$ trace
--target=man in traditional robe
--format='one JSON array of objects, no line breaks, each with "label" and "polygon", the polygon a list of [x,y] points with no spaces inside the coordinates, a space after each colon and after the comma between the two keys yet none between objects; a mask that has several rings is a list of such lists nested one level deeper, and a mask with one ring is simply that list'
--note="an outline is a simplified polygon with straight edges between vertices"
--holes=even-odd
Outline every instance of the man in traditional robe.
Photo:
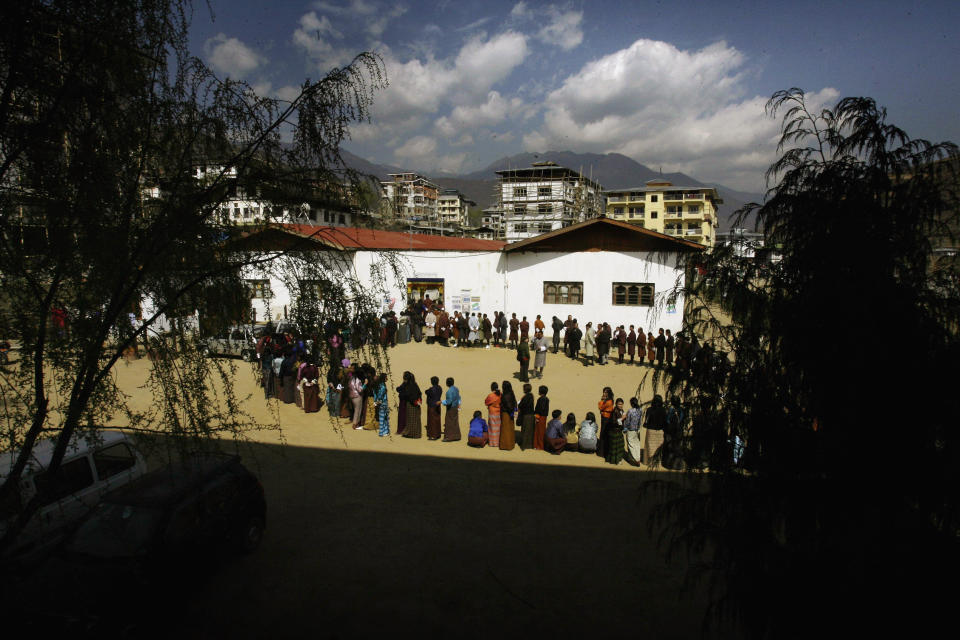
[{"label": "man in traditional robe", "polygon": [[514,312],[509,322],[510,330],[509,336],[509,340],[511,344],[511,348],[516,348],[519,339],[518,332],[519,326],[520,324],[516,317]]},{"label": "man in traditional robe", "polygon": [[529,333],[530,325],[525,315],[522,320],[519,324],[520,338],[523,339],[529,340]]}]

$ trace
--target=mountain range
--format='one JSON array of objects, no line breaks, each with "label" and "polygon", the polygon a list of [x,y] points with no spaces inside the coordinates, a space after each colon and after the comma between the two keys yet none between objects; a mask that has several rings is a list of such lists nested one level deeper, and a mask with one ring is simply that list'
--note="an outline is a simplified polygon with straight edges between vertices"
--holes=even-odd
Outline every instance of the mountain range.
[{"label": "mountain range", "polygon": [[719,228],[723,230],[729,229],[734,212],[748,202],[762,202],[763,195],[734,190],[718,184],[705,183],[682,173],[663,173],[639,163],[624,155],[616,153],[600,154],[550,151],[542,153],[523,153],[498,159],[483,169],[462,175],[423,172],[413,168],[404,168],[373,163],[342,149],[342,156],[346,164],[356,171],[387,180],[390,173],[415,172],[431,180],[442,188],[457,189],[482,209],[496,204],[497,170],[528,167],[534,162],[550,161],[577,171],[599,183],[606,189],[641,187],[646,181],[656,178],[664,178],[679,186],[708,186],[716,188],[724,203],[720,205]]}]

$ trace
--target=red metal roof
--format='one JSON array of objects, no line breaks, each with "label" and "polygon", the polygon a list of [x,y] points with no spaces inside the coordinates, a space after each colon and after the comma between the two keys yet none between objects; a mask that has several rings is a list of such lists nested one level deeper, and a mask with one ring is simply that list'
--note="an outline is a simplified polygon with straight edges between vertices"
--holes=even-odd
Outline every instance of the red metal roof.
[{"label": "red metal roof", "polygon": [[309,237],[334,247],[348,249],[385,249],[423,251],[500,251],[504,246],[505,242],[471,238],[417,234],[352,227],[339,227],[286,224],[282,228],[303,237]]}]

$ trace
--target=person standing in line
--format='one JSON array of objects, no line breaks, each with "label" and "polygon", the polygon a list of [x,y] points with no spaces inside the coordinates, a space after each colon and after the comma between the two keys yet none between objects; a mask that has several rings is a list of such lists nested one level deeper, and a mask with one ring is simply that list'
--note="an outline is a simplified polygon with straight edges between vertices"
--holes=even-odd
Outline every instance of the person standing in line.
[{"label": "person standing in line", "polygon": [[519,336],[518,332],[519,328],[519,322],[516,317],[516,313],[512,313],[512,316],[509,322],[510,331],[509,334],[509,341],[512,348],[516,348],[519,340]]},{"label": "person standing in line", "polygon": [[543,375],[543,371],[545,367],[548,347],[546,339],[543,335],[542,331],[536,331],[534,342],[534,367],[537,373],[537,377],[542,379]]},{"label": "person standing in line", "polygon": [[484,312],[481,324],[482,335],[481,339],[484,343],[486,348],[489,349],[492,335],[492,323],[485,312]]},{"label": "person standing in line", "polygon": [[516,439],[514,415],[518,408],[518,404],[512,388],[512,384],[508,381],[503,381],[500,399],[500,418],[501,422],[499,440],[499,448],[502,450],[513,450],[516,443]]},{"label": "person standing in line", "polygon": [[327,384],[326,401],[329,413],[332,418],[338,417],[340,412],[340,407],[342,387],[342,371],[338,363],[332,363],[328,371],[327,378]]},{"label": "person standing in line", "polygon": [[461,404],[461,397],[458,389],[454,384],[454,379],[449,376],[446,380],[447,391],[445,398],[442,402],[446,408],[446,412],[444,422],[444,427],[443,442],[459,441],[461,438],[461,433],[459,425],[459,408]]},{"label": "person standing in line", "polygon": [[441,406],[443,391],[439,384],[439,378],[433,375],[430,380],[431,386],[425,391],[427,421],[426,426],[427,438],[432,441],[440,439],[441,435]]},{"label": "person standing in line", "polygon": [[427,311],[424,322],[424,335],[427,344],[431,344],[436,341],[437,331],[437,322],[438,320],[432,308]]},{"label": "person standing in line", "polygon": [[295,389],[296,358],[291,347],[287,346],[284,351],[279,372],[282,387],[280,397],[281,401],[286,404],[293,404],[295,401]]},{"label": "person standing in line", "polygon": [[422,436],[421,407],[422,399],[422,393],[412,373],[406,370],[403,374],[403,383],[398,390],[401,402],[401,410],[405,411],[406,415],[403,437],[407,438],[418,439]]},{"label": "person standing in line", "polygon": [[490,386],[490,392],[484,401],[488,411],[488,433],[490,446],[495,447],[499,447],[500,442],[501,420],[501,394],[497,382],[493,381]]},{"label": "person standing in line", "polygon": [[299,369],[298,376],[298,383],[301,389],[302,401],[302,408],[305,413],[319,412],[320,407],[318,382],[319,374],[319,370],[311,358],[308,358],[304,366]]},{"label": "person standing in line", "polygon": [[653,366],[655,359],[656,353],[656,349],[654,337],[652,332],[648,332],[647,335],[646,347],[647,349],[647,354],[649,365]]},{"label": "person standing in line", "polygon": [[598,324],[595,340],[596,342],[596,351],[598,364],[603,365],[607,365],[607,357],[609,352],[611,335],[610,333],[609,326],[605,323]]},{"label": "person standing in line", "polygon": [[643,462],[649,466],[653,465],[655,460],[660,460],[656,457],[664,442],[664,429],[666,426],[666,413],[662,396],[655,395],[647,411],[644,426],[646,431],[643,455],[644,459]]},{"label": "person standing in line", "polygon": [[627,335],[623,325],[620,325],[617,330],[616,339],[618,354],[618,364],[623,364],[627,345]]},{"label": "person standing in line", "polygon": [[570,347],[570,331],[572,327],[574,322],[571,315],[568,315],[568,319],[563,323],[564,327],[564,335],[563,339],[564,343],[565,354],[569,357],[571,356]]},{"label": "person standing in line", "polygon": [[667,366],[672,368],[674,357],[674,353],[675,341],[669,329],[666,330],[665,351],[665,358]]},{"label": "person standing in line", "polygon": [[468,323],[469,331],[467,341],[467,346],[473,346],[480,341],[480,321],[476,313],[471,313]]},{"label": "person standing in line", "polygon": [[638,327],[637,332],[637,339],[638,365],[642,365],[646,356],[646,344],[647,340],[646,335],[643,331],[642,327]]},{"label": "person standing in line", "polygon": [[506,347],[508,322],[506,317],[505,312],[500,312],[499,324],[500,344],[501,349]]},{"label": "person standing in line", "polygon": [[546,386],[541,385],[538,389],[539,396],[536,403],[535,410],[535,428],[533,436],[532,447],[536,450],[544,450],[545,442],[547,420],[550,415],[549,400],[547,396],[548,390]]},{"label": "person standing in line", "polygon": [[540,315],[537,315],[534,324],[534,329],[535,333],[539,331],[539,332],[543,333],[545,326],[544,322],[542,320]]},{"label": "person standing in line", "polygon": [[609,427],[605,433],[606,440],[605,447],[605,461],[610,464],[618,465],[624,455],[624,438],[623,434],[624,410],[623,411],[624,402],[622,398],[617,398],[609,423]]},{"label": "person standing in line", "polygon": [[558,353],[559,346],[561,338],[561,330],[563,330],[564,326],[557,316],[553,316],[551,328],[553,332],[552,337],[554,351],[554,355]]},{"label": "person standing in line", "polygon": [[582,453],[595,453],[597,446],[598,427],[595,416],[592,412],[588,412],[584,420],[580,425],[578,432],[578,450]]},{"label": "person standing in line", "polygon": [[487,446],[489,439],[489,431],[487,423],[483,420],[481,411],[476,410],[469,425],[467,442],[468,446],[479,448]]},{"label": "person standing in line", "polygon": [[582,336],[583,336],[582,332],[579,328],[576,319],[573,319],[569,333],[571,333],[570,342],[570,357],[576,361],[579,357],[580,345]]},{"label": "person standing in line", "polygon": [[585,336],[585,366],[592,366],[596,347],[596,333],[592,327],[592,322],[588,322],[586,325]]},{"label": "person standing in line", "polygon": [[529,341],[529,336],[530,324],[527,320],[526,316],[522,316],[522,320],[519,324],[519,334],[521,340],[525,338]]},{"label": "person standing in line", "polygon": [[639,429],[642,423],[642,411],[639,405],[639,400],[635,397],[631,397],[630,402],[631,407],[625,415],[623,424],[626,444],[626,450],[624,456],[628,463],[634,466],[639,466],[642,456],[643,449],[639,437]]},{"label": "person standing in line", "polygon": [[600,430],[598,436],[598,442],[596,451],[598,456],[605,457],[606,449],[606,437],[610,426],[609,422],[615,407],[613,391],[610,387],[603,387],[601,400],[597,403],[600,416]]},{"label": "person standing in line", "polygon": [[381,373],[377,377],[374,383],[373,390],[373,398],[379,427],[378,432],[378,436],[383,437],[389,435],[389,409],[386,385],[386,373]]},{"label": "person standing in line", "polygon": [[627,336],[627,351],[630,358],[630,365],[634,364],[637,342],[637,336],[634,325],[630,325],[630,330]]},{"label": "person standing in line", "polygon": [[528,373],[530,358],[530,353],[528,344],[526,338],[521,339],[517,348],[517,359],[520,365],[520,374],[519,379],[524,382],[529,382]]},{"label": "person standing in line", "polygon": [[665,355],[666,340],[664,334],[664,328],[659,328],[659,334],[655,339],[654,346],[655,344],[655,353],[658,367],[662,367],[664,363]]},{"label": "person standing in line", "polygon": [[361,421],[364,385],[363,373],[360,369],[356,369],[353,373],[348,385],[349,397],[353,407],[352,425],[354,430],[362,430],[363,428]]},{"label": "person standing in line", "polygon": [[547,424],[545,433],[544,446],[545,450],[554,455],[559,455],[566,447],[567,441],[563,423],[560,419],[562,414],[561,410],[557,409],[552,412],[552,420]]},{"label": "person standing in line", "polygon": [[518,406],[518,421],[521,427],[520,438],[520,444],[521,450],[526,450],[532,446],[535,427],[535,402],[532,392],[532,386],[528,383],[523,384],[523,395]]},{"label": "person standing in line", "polygon": [[448,346],[451,333],[451,322],[448,313],[441,307],[438,318],[437,324],[438,326],[437,337],[442,345]]}]

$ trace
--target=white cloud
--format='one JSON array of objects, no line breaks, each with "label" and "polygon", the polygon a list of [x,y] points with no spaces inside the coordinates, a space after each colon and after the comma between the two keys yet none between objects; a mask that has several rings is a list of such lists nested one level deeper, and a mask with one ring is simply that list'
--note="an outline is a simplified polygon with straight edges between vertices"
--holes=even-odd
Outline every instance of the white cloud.
[{"label": "white cloud", "polygon": [[427,136],[415,136],[394,150],[394,156],[399,160],[415,161],[421,159],[426,158],[435,154],[437,149],[437,144],[435,139]]},{"label": "white cloud", "polygon": [[307,54],[321,72],[325,72],[331,68],[341,66],[349,62],[355,54],[347,49],[335,47],[332,41],[342,39],[343,35],[334,28],[327,16],[319,16],[312,11],[303,15],[299,20],[299,25],[294,31],[292,38],[293,43]]},{"label": "white cloud", "polygon": [[[764,115],[765,98],[745,96],[742,68],[746,57],[721,41],[697,51],[684,51],[664,42],[640,39],[631,46],[587,64],[546,97],[543,127],[524,136],[524,147],[529,150],[544,150],[555,147],[597,152],[620,152],[648,165],[687,172],[703,180],[711,180],[754,191],[762,189],[762,174],[773,158],[779,123]],[[837,92],[829,88],[811,97],[813,102],[831,99]]]},{"label": "white cloud", "polygon": [[537,35],[539,39],[549,44],[556,45],[565,50],[570,50],[581,44],[583,40],[583,33],[580,26],[582,21],[583,11],[568,11],[562,12],[551,6],[548,12],[550,23],[542,28]]},{"label": "white cloud", "polygon": [[[508,77],[516,67],[522,64],[528,53],[526,37],[518,33],[509,31],[490,38],[480,35],[469,39],[452,59],[438,60],[430,56],[422,60],[415,58],[403,63],[389,53],[384,56],[390,85],[376,97],[373,119],[378,124],[398,129],[415,124],[417,116],[427,116],[437,113],[444,104],[462,105],[488,99],[491,88]],[[439,129],[447,138],[456,134],[452,124],[436,123]]]},{"label": "white cloud", "polygon": [[510,13],[511,17],[519,18],[529,16],[529,11],[525,2],[522,1],[515,4]]},{"label": "white cloud", "polygon": [[408,9],[405,5],[394,3],[386,3],[370,2],[366,0],[352,0],[344,6],[324,1],[314,3],[315,7],[324,13],[351,19],[361,18],[364,30],[372,37],[377,38],[381,36],[392,21],[406,13]]},{"label": "white cloud", "polygon": [[450,138],[460,133],[462,129],[471,128],[486,127],[501,123],[509,117],[519,117],[525,112],[526,106],[520,98],[505,99],[498,91],[490,91],[485,102],[477,105],[460,105],[455,107],[449,116],[444,116],[438,119],[435,124],[437,131],[446,137]]},{"label": "white cloud", "polygon": [[267,58],[245,44],[237,38],[227,37],[223,32],[205,41],[204,50],[211,68],[235,79],[240,79],[267,63]]}]

